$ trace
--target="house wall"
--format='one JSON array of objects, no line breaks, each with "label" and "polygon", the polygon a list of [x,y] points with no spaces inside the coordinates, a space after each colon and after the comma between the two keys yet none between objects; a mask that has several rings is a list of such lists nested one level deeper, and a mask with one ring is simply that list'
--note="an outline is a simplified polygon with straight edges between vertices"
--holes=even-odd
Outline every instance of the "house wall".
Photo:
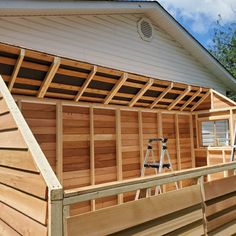
[{"label": "house wall", "polygon": [[[62,181],[65,189],[69,189],[131,178],[140,177],[140,167],[143,163],[143,159],[146,153],[148,139],[163,136],[168,138],[168,146],[174,170],[183,169],[194,167],[194,153],[191,152],[191,147],[193,143],[193,138],[190,130],[191,124],[190,114],[186,113],[177,114],[139,111],[134,111],[127,108],[122,109],[113,108],[107,109],[96,107],[84,107],[77,104],[73,105],[62,105],[62,116],[60,117],[55,115],[56,104],[49,104],[31,103],[29,97],[29,101],[22,101],[21,106],[23,114],[26,120],[48,159],[54,170],[58,170],[56,163],[59,163],[55,148],[55,126],[60,118],[63,125],[63,129],[62,133],[56,135],[63,135],[63,166]],[[118,198],[114,196],[80,204],[76,204],[71,207],[71,214],[76,214],[113,205],[122,202],[134,200],[134,193],[127,193]],[[154,151],[157,161],[159,158],[160,146],[154,144]],[[164,187],[166,191],[175,189],[174,183]],[[147,169],[146,174],[155,174],[154,169]],[[186,186],[191,183],[184,181],[181,185]],[[52,147],[51,151],[45,147]]]},{"label": "house wall", "polygon": [[136,14],[115,14],[111,15],[92,15],[60,16],[2,17],[0,19],[0,41],[62,56],[122,70],[165,80],[181,82],[188,84],[196,85],[213,88],[225,94],[225,85],[217,79],[199,62],[192,56],[177,42],[164,31],[157,26],[154,26],[154,36],[152,42],[146,42],[141,39],[137,31],[137,21],[144,15]]},{"label": "house wall", "polygon": [[3,97],[1,97],[0,100],[0,235],[33,235],[44,236],[48,235],[49,216],[48,215],[48,188],[40,172],[35,163],[31,152],[26,142],[23,137],[22,133],[19,129]]}]

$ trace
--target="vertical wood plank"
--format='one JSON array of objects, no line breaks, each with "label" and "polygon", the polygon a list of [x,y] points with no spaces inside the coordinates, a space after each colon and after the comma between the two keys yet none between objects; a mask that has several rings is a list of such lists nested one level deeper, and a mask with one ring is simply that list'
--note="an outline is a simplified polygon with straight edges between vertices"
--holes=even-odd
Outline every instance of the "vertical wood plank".
[{"label": "vertical wood plank", "polygon": [[[177,166],[178,170],[181,170],[181,160],[180,145],[179,129],[179,123],[178,114],[175,114],[175,129],[176,141],[176,145],[177,161]],[[180,188],[182,188],[182,181],[180,181],[179,184]]]},{"label": "vertical wood plank", "polygon": [[195,117],[195,121],[196,131],[196,138],[197,150],[199,147],[199,131],[198,120],[198,116],[196,113]]},{"label": "vertical wood plank", "polygon": [[193,128],[193,119],[192,114],[189,115],[190,129],[190,134],[191,150],[191,154],[192,168],[195,168],[196,164],[195,159],[194,144]]},{"label": "vertical wood plank", "polygon": [[[122,152],[121,135],[121,113],[120,109],[117,109],[116,112],[116,157],[117,175],[117,180],[120,181],[123,179],[122,162]],[[124,203],[123,202],[123,194],[119,194],[118,197],[118,204]]]},{"label": "vertical wood plank", "polygon": [[144,161],[144,157],[143,142],[143,126],[142,115],[142,111],[139,111],[138,114],[138,119],[139,135],[139,139],[140,155],[140,172],[141,174],[141,170],[143,166]]},{"label": "vertical wood plank", "polygon": [[[94,110],[92,106],[90,106],[90,183],[91,185],[95,185],[95,162],[94,145]],[[94,211],[95,209],[95,200],[91,200],[91,210]]]},{"label": "vertical wood plank", "polygon": [[230,132],[230,143],[232,147],[234,144],[234,126],[233,115],[233,111],[234,110],[230,109],[230,115],[229,124],[230,128],[229,126]]},{"label": "vertical wood plank", "polygon": [[63,134],[63,130],[62,109],[62,104],[61,102],[57,102],[56,107],[56,170],[57,176],[61,184],[63,184],[63,139],[62,141]]}]

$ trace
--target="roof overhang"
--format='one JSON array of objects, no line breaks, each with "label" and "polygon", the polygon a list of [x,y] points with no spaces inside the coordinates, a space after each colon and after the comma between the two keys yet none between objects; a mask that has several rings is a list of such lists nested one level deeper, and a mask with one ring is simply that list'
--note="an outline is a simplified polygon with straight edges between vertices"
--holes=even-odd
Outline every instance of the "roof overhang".
[{"label": "roof overhang", "polygon": [[82,14],[105,14],[128,13],[143,13],[152,19],[152,21],[161,27],[165,26],[164,30],[173,37],[188,51],[216,76],[219,80],[223,82],[226,88],[236,91],[236,80],[211,54],[193,37],[158,3],[154,1],[139,1],[135,2],[125,1],[120,2],[118,1],[18,1],[14,0],[10,1],[0,1],[0,16],[9,16],[32,15],[59,15]]}]

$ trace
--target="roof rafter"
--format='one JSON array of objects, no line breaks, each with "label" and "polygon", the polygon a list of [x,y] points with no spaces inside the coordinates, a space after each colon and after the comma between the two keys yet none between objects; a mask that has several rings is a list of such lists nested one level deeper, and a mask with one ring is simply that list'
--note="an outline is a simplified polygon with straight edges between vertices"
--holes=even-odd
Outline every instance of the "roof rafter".
[{"label": "roof rafter", "polygon": [[152,85],[154,83],[154,79],[149,79],[148,81],[140,90],[133,98],[130,102],[129,105],[129,107],[133,107],[135,104],[145,93]]},{"label": "roof rafter", "polygon": [[97,71],[97,66],[94,66],[92,70],[85,81],[80,89],[74,99],[75,101],[79,101],[79,99],[80,99],[82,95],[85,91],[91,81],[94,77]]},{"label": "roof rafter", "polygon": [[161,93],[154,101],[151,105],[150,108],[153,109],[158,103],[159,102],[160,102],[163,97],[169,92],[171,92],[169,91],[173,88],[174,84],[172,81],[167,88],[161,92]]},{"label": "roof rafter", "polygon": [[199,96],[202,91],[202,88],[199,88],[199,90],[197,90],[195,94],[191,97],[190,97],[188,101],[187,99],[187,102],[183,104],[180,110],[181,111],[183,111],[196,97]]},{"label": "roof rafter", "polygon": [[54,57],[54,59],[47,73],[45,78],[40,87],[37,97],[39,98],[43,98],[45,95],[54,77],[57,72],[58,69],[60,65],[61,59],[58,57]]},{"label": "roof rafter", "polygon": [[109,103],[112,99],[122,86],[124,84],[128,77],[128,73],[123,73],[119,80],[116,83],[110,92],[106,97],[104,101],[104,104],[109,104]]},{"label": "roof rafter", "polygon": [[13,72],[9,81],[8,86],[9,91],[11,91],[13,87],[15,82],[21,66],[24,59],[25,53],[25,49],[21,49],[20,52],[19,56],[15,65]]},{"label": "roof rafter", "polygon": [[191,108],[191,112],[195,110],[196,109],[199,104],[200,106],[200,102],[201,104],[212,92],[211,88],[196,104]]},{"label": "roof rafter", "polygon": [[182,94],[181,94],[169,105],[167,109],[170,110],[174,108],[175,106],[176,105],[177,105],[179,101],[180,101],[188,94],[191,89],[191,86],[187,86],[187,87],[183,92]]}]

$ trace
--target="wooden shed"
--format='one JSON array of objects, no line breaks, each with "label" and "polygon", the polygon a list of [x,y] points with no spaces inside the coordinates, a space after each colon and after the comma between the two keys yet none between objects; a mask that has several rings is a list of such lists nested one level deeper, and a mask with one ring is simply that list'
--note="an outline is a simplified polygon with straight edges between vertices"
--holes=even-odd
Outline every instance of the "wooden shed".
[{"label": "wooden shed", "polygon": [[[172,18],[157,2],[91,1],[13,1],[0,1],[0,208],[0,235],[50,235],[54,236],[101,235],[233,235],[236,231],[236,163],[230,160],[231,151],[234,146],[236,111],[236,103],[225,96],[227,90],[236,90],[235,78]],[[156,175],[154,169],[148,169],[144,177],[140,178],[149,139],[159,137],[168,138],[167,145],[174,171],[169,171]],[[161,185],[161,192],[135,201],[135,195],[138,190],[152,189]],[[159,160],[162,145],[154,144],[155,159]]]}]

